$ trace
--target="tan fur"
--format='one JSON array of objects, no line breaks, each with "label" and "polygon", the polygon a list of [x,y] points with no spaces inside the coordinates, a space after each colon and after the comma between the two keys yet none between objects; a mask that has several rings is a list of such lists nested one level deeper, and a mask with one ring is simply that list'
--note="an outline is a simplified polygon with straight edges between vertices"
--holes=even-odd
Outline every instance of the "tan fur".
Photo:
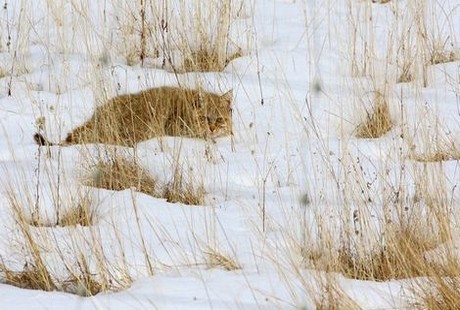
[{"label": "tan fur", "polygon": [[[132,146],[141,141],[164,135],[189,137],[206,139],[232,134],[232,117],[231,113],[232,91],[219,95],[200,90],[184,89],[173,87],[160,87],[150,89],[134,94],[128,94],[115,97],[102,106],[98,107],[91,118],[86,122],[69,133],[66,139],[57,145],[64,145],[94,143],[102,143]],[[54,145],[37,133],[34,138],[39,145]]]}]

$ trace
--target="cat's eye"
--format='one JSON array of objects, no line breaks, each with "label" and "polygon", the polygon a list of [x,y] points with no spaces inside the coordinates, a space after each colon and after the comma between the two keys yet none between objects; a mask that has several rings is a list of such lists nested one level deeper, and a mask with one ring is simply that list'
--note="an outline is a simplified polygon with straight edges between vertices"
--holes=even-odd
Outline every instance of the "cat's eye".
[{"label": "cat's eye", "polygon": [[216,123],[223,123],[224,121],[225,120],[221,117],[217,117],[216,119]]}]

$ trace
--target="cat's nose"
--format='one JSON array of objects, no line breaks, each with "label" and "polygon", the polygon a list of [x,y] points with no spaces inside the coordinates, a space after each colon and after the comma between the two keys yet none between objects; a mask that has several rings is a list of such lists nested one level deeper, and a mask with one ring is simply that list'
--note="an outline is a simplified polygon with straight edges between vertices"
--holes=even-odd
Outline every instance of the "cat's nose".
[{"label": "cat's nose", "polygon": [[216,124],[212,123],[213,124],[209,124],[209,128],[211,132],[214,132],[217,128]]}]

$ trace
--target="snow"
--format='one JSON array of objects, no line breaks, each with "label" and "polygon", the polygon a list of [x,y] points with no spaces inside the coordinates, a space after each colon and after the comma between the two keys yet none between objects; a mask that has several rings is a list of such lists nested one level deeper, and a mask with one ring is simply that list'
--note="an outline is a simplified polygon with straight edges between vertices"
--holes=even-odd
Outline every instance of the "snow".
[{"label": "snow", "polygon": [[[133,283],[115,292],[103,292],[91,297],[80,297],[74,294],[23,289],[0,283],[0,304],[6,309],[118,309],[289,308],[312,309],[324,289],[319,285],[330,275],[304,266],[298,245],[304,243],[313,251],[321,250],[320,229],[326,227],[333,247],[339,248],[346,227],[343,218],[352,223],[354,210],[367,219],[366,227],[353,227],[361,233],[354,240],[369,252],[379,243],[383,226],[385,200],[399,187],[409,197],[416,196],[420,167],[441,172],[444,189],[451,206],[458,205],[460,198],[460,172],[458,160],[418,164],[407,156],[412,146],[417,152],[434,151],[446,141],[460,149],[460,61],[428,66],[428,85],[424,87],[420,67],[414,82],[394,84],[387,90],[394,128],[380,139],[357,139],[352,134],[372,103],[372,91],[397,78],[397,64],[387,58],[388,51],[399,53],[391,35],[403,36],[405,27],[413,21],[403,13],[411,10],[410,1],[391,1],[387,4],[372,4],[368,1],[267,0],[233,1],[230,41],[242,49],[243,56],[230,62],[223,72],[193,73],[175,73],[161,68],[161,59],[149,55],[143,67],[127,61],[130,48],[137,49],[138,33],[130,29],[133,18],[119,12],[130,12],[129,6],[118,1],[6,1],[0,15],[0,166],[2,173],[0,243],[0,261],[13,270],[22,270],[30,257],[11,206],[11,191],[25,210],[27,220],[32,220],[36,200],[39,195],[38,212],[48,226],[29,228],[40,245],[40,253],[54,277],[64,278],[77,269],[83,256],[94,274],[102,268],[116,280],[132,279]],[[95,145],[43,148],[40,152],[32,138],[38,127],[37,119],[44,116],[46,136],[52,141],[62,140],[72,128],[83,123],[106,98],[159,86],[180,84],[193,87],[198,83],[206,89],[220,93],[233,89],[233,137],[218,138],[215,144],[210,141],[165,137],[139,143],[135,149],[116,147],[118,153],[132,155],[163,185],[171,179],[177,162],[196,180],[203,183],[206,192],[205,203],[199,207],[170,202],[128,189],[118,192],[81,186],[81,170],[88,158],[105,154],[105,146]],[[407,280],[379,282],[354,280],[335,273],[334,281],[349,298],[364,309],[401,308],[407,306],[413,296]],[[459,51],[460,5],[458,1],[427,1],[429,33],[451,40],[453,51]],[[73,199],[84,193],[95,205],[96,220],[93,226],[51,226],[56,220],[56,204],[64,210],[73,206]],[[195,40],[192,15],[181,25],[180,14],[193,12],[193,1],[171,0],[168,38],[183,34],[189,43]],[[373,49],[370,57],[362,47],[357,50],[357,58],[371,57],[373,66],[367,69],[373,74],[352,74],[352,28],[350,18],[359,31],[357,46],[370,41]],[[236,260],[242,269],[230,271],[206,267],[206,253],[214,249]],[[215,9],[203,7],[204,16],[212,36]],[[372,28],[364,22],[372,9]],[[423,218],[427,211],[421,206],[415,213]],[[452,226],[459,210],[452,208]],[[402,136],[409,136],[413,145],[408,145]],[[350,6],[358,13],[349,17]],[[432,250],[428,255],[436,257],[438,252]]]}]

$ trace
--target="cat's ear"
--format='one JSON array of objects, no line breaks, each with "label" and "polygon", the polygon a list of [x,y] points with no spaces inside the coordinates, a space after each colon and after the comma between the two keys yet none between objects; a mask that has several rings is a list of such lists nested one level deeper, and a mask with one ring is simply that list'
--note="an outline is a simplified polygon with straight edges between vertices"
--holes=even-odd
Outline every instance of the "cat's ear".
[{"label": "cat's ear", "polygon": [[233,89],[231,89],[225,93],[221,96],[222,99],[229,103],[229,105],[231,104],[233,97]]}]

